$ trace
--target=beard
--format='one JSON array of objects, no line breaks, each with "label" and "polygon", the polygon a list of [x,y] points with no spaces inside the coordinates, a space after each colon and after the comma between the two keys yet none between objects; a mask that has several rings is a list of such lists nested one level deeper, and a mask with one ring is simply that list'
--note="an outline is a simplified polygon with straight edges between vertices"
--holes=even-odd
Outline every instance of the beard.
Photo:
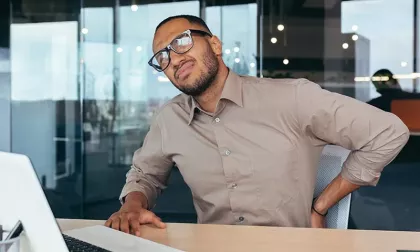
[{"label": "beard", "polygon": [[177,87],[180,91],[187,95],[194,96],[194,97],[202,95],[208,88],[212,86],[213,83],[216,78],[219,68],[219,63],[216,57],[211,50],[208,50],[203,60],[205,65],[206,69],[201,71],[200,77],[192,83],[192,85],[187,86]]}]

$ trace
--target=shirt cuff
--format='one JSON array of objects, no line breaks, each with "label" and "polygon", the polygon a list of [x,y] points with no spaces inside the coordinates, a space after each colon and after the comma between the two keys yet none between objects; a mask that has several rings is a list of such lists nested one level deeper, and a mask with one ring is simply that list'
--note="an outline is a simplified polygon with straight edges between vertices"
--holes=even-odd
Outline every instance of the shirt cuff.
[{"label": "shirt cuff", "polygon": [[365,167],[356,164],[352,164],[350,156],[348,160],[349,161],[346,161],[343,167],[341,174],[343,178],[353,184],[361,186],[376,186],[379,181],[381,174],[381,173],[376,171],[370,170]]},{"label": "shirt cuff", "polygon": [[153,190],[147,186],[145,186],[136,181],[132,181],[125,184],[120,195],[119,199],[122,205],[123,203],[124,205],[125,198],[129,193],[134,192],[140,192],[144,194],[147,200],[148,207],[148,211],[155,207],[156,194]]}]

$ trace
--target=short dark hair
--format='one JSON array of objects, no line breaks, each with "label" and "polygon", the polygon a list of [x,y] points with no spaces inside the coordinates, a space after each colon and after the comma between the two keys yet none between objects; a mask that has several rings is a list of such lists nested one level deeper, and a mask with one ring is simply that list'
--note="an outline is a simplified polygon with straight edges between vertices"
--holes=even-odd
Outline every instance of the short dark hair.
[{"label": "short dark hair", "polygon": [[191,15],[174,15],[176,16],[171,16],[165,19],[158,24],[155,30],[155,32],[163,25],[168,22],[175,19],[185,19],[191,23],[192,24],[196,24],[200,26],[201,26],[207,31],[211,33],[211,32],[204,20],[199,17]]},{"label": "short dark hair", "polygon": [[[372,80],[372,82],[377,89],[388,88],[394,86],[395,86],[398,84],[398,80],[394,78],[393,73],[388,69],[380,69],[374,73],[372,77],[388,77],[388,81]],[[389,83],[391,84],[388,84]]]},{"label": "short dark hair", "polygon": [[377,71],[372,75],[375,76],[383,76],[392,77],[393,75],[393,73],[388,69],[381,69]]}]

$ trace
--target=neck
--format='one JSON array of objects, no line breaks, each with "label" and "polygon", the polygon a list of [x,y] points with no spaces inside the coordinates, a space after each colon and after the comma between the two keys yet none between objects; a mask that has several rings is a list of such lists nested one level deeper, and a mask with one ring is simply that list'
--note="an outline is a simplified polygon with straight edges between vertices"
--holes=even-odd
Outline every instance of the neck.
[{"label": "neck", "polygon": [[229,71],[227,67],[223,66],[224,67],[221,67],[215,79],[208,89],[202,94],[199,96],[194,97],[195,99],[199,104],[201,108],[207,112],[212,113],[216,112],[217,105],[220,99]]}]

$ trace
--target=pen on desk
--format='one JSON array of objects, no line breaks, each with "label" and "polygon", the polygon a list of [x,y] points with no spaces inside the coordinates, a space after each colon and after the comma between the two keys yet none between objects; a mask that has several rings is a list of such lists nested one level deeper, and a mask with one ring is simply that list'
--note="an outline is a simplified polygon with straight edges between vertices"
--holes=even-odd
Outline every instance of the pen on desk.
[{"label": "pen on desk", "polygon": [[21,222],[22,221],[18,221],[6,238],[5,240],[7,240],[12,239],[17,237],[21,234],[23,230],[23,226]]},{"label": "pen on desk", "polygon": [[[4,241],[5,241],[16,238],[17,237],[21,234],[23,230],[23,226],[21,222],[22,221],[18,221],[8,235],[5,239]],[[5,252],[7,252],[12,245],[13,244],[7,244],[6,247]]]}]

